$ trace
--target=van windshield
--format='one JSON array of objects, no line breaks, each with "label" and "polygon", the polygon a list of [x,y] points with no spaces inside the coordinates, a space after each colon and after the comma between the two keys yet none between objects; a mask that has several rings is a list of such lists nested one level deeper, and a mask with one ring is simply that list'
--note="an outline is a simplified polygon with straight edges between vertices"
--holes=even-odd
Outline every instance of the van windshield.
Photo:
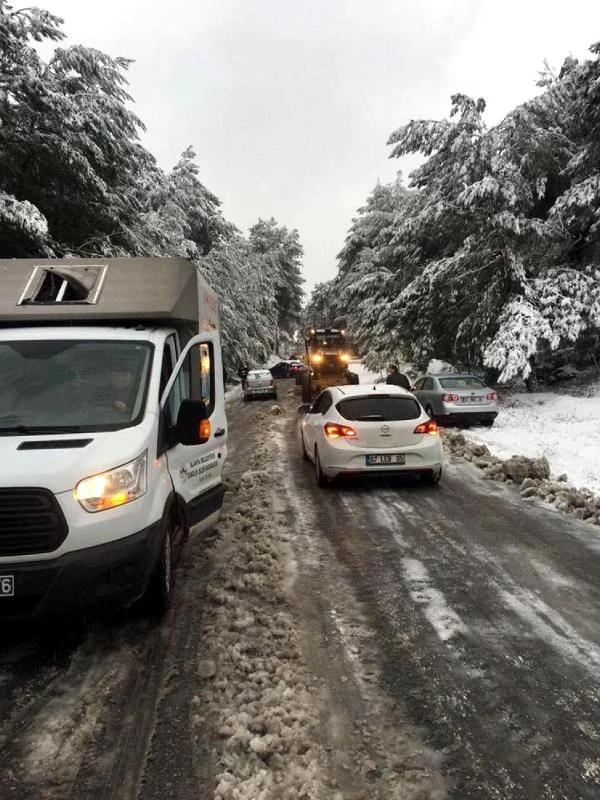
[{"label": "van windshield", "polygon": [[143,416],[149,380],[153,346],[146,342],[53,340],[0,341],[0,434],[6,435],[15,434],[115,430],[137,424]]}]

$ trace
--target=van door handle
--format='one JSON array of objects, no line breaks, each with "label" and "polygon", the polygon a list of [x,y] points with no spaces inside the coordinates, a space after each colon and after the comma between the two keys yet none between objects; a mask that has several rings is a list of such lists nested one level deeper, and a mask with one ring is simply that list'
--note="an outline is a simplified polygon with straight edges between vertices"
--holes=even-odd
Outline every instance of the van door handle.
[{"label": "van door handle", "polygon": [[226,432],[225,428],[219,428],[215,431],[214,436],[215,438],[223,436]]}]

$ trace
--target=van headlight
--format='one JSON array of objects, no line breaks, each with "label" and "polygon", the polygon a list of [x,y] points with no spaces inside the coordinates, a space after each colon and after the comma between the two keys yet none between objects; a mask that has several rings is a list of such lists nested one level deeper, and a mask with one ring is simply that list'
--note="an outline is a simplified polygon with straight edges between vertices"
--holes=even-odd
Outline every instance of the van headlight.
[{"label": "van headlight", "polygon": [[75,498],[87,512],[95,512],[117,507],[130,502],[144,495],[147,489],[147,453],[145,452],[133,460],[111,470],[81,480],[77,485],[74,491]]}]

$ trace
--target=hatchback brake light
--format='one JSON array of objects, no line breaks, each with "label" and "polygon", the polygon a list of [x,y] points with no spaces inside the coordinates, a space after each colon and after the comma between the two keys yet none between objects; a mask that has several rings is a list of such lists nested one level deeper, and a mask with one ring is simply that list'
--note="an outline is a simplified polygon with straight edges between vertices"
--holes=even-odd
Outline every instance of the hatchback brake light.
[{"label": "hatchback brake light", "polygon": [[431,419],[420,424],[415,428],[414,433],[417,434],[428,434],[434,436],[438,435],[438,424],[435,420]]},{"label": "hatchback brake light", "polygon": [[495,401],[499,398],[498,397],[497,393],[492,391],[493,392],[490,392],[486,395],[486,399],[489,400]]},{"label": "hatchback brake light", "polygon": [[335,423],[325,423],[324,430],[326,437],[330,439],[346,438],[348,439],[357,437],[356,431],[352,428],[348,426]]},{"label": "hatchback brake light", "polygon": [[455,402],[459,400],[459,396],[460,395],[451,393],[452,394],[443,394],[441,399],[445,402]]}]

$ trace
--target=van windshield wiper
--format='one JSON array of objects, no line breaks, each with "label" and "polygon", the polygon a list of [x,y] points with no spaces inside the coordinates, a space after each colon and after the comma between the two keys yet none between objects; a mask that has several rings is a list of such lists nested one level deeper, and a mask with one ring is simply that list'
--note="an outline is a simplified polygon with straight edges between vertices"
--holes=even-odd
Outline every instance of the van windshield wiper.
[{"label": "van windshield wiper", "polygon": [[0,434],[13,433],[25,435],[64,433],[75,433],[80,432],[84,429],[79,425],[52,425],[36,426],[21,424],[17,424],[12,426],[0,426]]}]

